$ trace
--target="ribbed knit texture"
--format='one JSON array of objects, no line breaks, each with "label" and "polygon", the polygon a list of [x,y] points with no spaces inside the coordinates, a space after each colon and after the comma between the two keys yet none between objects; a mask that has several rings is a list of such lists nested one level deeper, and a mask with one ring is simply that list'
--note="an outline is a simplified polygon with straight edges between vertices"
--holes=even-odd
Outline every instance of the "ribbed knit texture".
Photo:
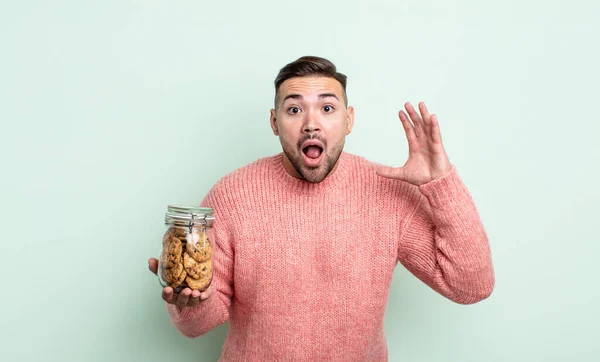
[{"label": "ribbed knit texture", "polygon": [[313,184],[291,177],[284,168],[281,154],[261,159],[222,178],[211,190],[201,204],[215,209],[216,222],[209,232],[214,244],[214,294],[199,306],[183,309],[166,305],[174,326],[185,336],[196,337],[229,320],[231,326],[219,361],[387,361],[387,348],[383,322],[393,271],[398,262],[438,293],[457,303],[466,304],[478,302],[491,294],[495,280],[488,240],[472,198],[454,168],[443,177],[419,186],[400,181],[387,179],[376,175],[377,165],[357,156],[342,152],[336,171],[319,184]]}]

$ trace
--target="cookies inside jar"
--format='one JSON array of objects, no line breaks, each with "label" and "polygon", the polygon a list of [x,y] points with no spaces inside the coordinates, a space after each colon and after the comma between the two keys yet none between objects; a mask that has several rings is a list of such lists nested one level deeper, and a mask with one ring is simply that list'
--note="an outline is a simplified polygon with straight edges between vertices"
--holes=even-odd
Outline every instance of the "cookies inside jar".
[{"label": "cookies inside jar", "polygon": [[159,262],[159,278],[161,283],[164,287],[168,286],[173,288],[175,292],[179,292],[185,288],[202,291],[206,290],[211,283],[213,274],[212,252],[213,248],[204,228],[188,227],[170,226],[163,236],[163,245]]}]

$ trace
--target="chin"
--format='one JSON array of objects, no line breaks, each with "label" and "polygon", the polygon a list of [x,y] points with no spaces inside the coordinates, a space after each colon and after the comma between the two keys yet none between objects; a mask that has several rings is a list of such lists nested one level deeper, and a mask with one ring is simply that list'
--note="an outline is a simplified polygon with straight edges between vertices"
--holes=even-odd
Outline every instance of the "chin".
[{"label": "chin", "polygon": [[327,173],[325,169],[320,170],[318,169],[314,170],[310,169],[312,170],[303,170],[300,173],[304,180],[311,183],[318,183],[322,182],[328,175],[329,173],[328,171]]},{"label": "chin", "polygon": [[312,183],[318,183],[323,181],[331,172],[333,168],[333,165],[330,158],[324,155],[323,159],[318,166],[308,166],[303,163],[302,159],[297,160],[293,164],[296,169],[305,181]]}]

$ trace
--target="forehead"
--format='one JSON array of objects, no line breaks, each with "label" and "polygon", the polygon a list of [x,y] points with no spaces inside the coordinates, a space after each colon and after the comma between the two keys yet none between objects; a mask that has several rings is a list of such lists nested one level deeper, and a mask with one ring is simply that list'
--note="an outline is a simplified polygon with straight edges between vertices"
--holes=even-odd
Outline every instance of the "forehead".
[{"label": "forehead", "polygon": [[342,99],[343,91],[341,84],[336,79],[328,77],[295,77],[287,80],[282,83],[279,90],[281,100],[287,95],[292,94],[299,94],[306,98],[313,96],[317,96],[324,93],[332,93],[338,96],[339,99]]}]

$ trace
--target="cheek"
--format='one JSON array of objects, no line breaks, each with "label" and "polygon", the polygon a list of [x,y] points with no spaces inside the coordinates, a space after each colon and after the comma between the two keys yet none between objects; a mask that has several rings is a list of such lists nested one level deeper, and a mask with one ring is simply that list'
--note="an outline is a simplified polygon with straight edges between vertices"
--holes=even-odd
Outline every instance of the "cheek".
[{"label": "cheek", "polygon": [[290,139],[296,137],[301,134],[301,130],[299,124],[301,123],[297,122],[289,121],[290,122],[283,120],[285,121],[281,121],[278,125],[278,129],[280,136],[282,136],[288,139]]},{"label": "cheek", "polygon": [[339,121],[334,124],[330,124],[330,127],[327,127],[326,131],[327,131],[328,138],[331,138],[331,140],[336,140],[336,141],[346,136],[348,129],[346,120],[344,119],[343,121]]},{"label": "cheek", "polygon": [[292,130],[285,128],[279,128],[279,137],[281,141],[283,144],[294,145],[297,143],[298,139],[299,138],[295,136],[295,134]]},{"label": "cheek", "polygon": [[280,136],[285,138],[288,139],[292,138],[293,134],[293,131],[288,128],[284,127],[280,127],[279,130],[279,132]]}]

